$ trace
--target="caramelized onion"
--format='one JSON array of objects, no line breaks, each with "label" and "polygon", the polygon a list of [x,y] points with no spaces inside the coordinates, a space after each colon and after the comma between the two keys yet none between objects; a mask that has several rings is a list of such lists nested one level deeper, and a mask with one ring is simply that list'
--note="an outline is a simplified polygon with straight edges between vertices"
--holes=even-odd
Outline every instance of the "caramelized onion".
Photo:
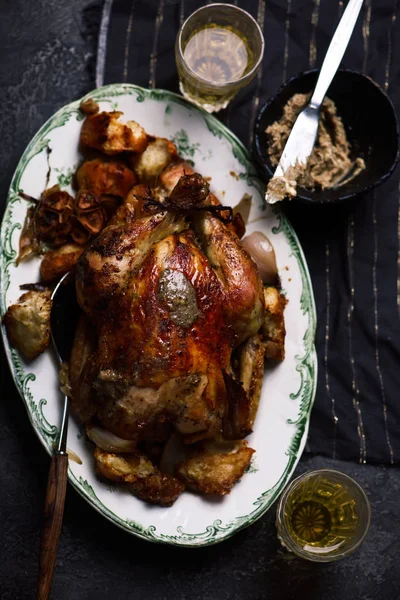
[{"label": "caramelized onion", "polygon": [[83,462],[81,458],[73,451],[71,449],[67,448],[68,459],[80,465],[84,463]]},{"label": "caramelized onion", "polygon": [[97,426],[92,425],[88,425],[86,429],[89,439],[97,445],[103,451],[114,453],[133,453],[136,449],[136,442],[121,438],[106,430]]},{"label": "caramelized onion", "polygon": [[257,265],[261,278],[265,284],[271,284],[276,282],[278,273],[274,248],[269,240],[262,232],[256,231],[245,237],[242,241],[243,245]]}]

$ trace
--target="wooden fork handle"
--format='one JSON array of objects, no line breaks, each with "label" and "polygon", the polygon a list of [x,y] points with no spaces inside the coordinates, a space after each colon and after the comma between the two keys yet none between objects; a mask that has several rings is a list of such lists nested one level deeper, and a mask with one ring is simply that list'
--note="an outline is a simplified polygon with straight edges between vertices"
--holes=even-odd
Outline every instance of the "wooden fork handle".
[{"label": "wooden fork handle", "polygon": [[52,459],[49,474],[46,494],[43,525],[41,542],[37,596],[37,600],[49,600],[57,552],[58,543],[61,530],[65,501],[67,479],[68,457],[66,453],[57,452]]}]

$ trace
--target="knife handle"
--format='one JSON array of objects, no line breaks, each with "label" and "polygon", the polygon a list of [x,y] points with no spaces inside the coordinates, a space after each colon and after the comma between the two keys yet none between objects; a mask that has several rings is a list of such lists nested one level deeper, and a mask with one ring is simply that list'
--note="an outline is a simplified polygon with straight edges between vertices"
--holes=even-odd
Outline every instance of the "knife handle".
[{"label": "knife handle", "polygon": [[319,108],[322,103],[328,89],[335,74],[338,69],[349,42],[351,36],[364,0],[349,0],[348,4],[345,10],[333,37],[322,65],[315,89],[310,102],[312,107]]},{"label": "knife handle", "polygon": [[67,479],[68,461],[68,453],[57,452],[52,458],[49,474],[46,494],[44,516],[40,552],[39,572],[38,579],[37,600],[49,600],[57,552],[59,538],[61,530],[62,524],[65,501]]}]

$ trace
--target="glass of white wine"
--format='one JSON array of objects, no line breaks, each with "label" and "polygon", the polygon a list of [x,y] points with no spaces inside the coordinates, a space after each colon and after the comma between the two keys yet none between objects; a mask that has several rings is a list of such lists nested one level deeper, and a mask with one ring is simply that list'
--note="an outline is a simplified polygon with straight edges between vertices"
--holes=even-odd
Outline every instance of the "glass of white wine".
[{"label": "glass of white wine", "polygon": [[347,475],[338,471],[329,469],[321,469],[307,472],[296,479],[287,487],[278,504],[276,522],[278,537],[284,547],[301,557],[316,562],[331,562],[348,556],[356,550],[364,539],[368,531],[371,514],[370,506],[367,496],[359,484]]},{"label": "glass of white wine", "polygon": [[244,10],[232,5],[218,3],[206,5],[193,13],[182,25],[176,39],[175,52],[181,92],[184,97],[211,113],[225,108],[238,91],[247,85],[255,76],[260,66],[264,51],[264,39],[261,29],[253,17]]}]

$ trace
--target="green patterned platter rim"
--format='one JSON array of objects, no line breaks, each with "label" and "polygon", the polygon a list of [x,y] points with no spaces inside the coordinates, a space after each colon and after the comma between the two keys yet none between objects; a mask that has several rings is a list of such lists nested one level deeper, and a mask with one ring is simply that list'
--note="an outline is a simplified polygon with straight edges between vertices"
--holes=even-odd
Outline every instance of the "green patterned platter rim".
[{"label": "green patterned platter rim", "polygon": [[[12,179],[0,235],[0,297],[1,315],[20,296],[20,284],[39,280],[39,259],[33,259],[16,267],[18,240],[28,205],[19,195],[21,189],[35,198],[44,188],[50,166],[50,186],[56,183],[70,191],[72,174],[81,160],[78,147],[79,132],[83,116],[79,109],[80,102],[89,97],[99,102],[102,110],[121,110],[126,118],[137,120],[151,133],[173,139],[180,153],[202,174],[211,178],[210,187],[224,203],[235,206],[245,193],[252,198],[248,232],[262,229],[271,240],[275,248],[283,288],[288,300],[286,311],[287,357],[280,366],[266,370],[261,401],[254,431],[248,444],[256,450],[251,466],[229,496],[215,503],[185,491],[172,508],[149,507],[118,486],[104,484],[96,478],[90,445],[75,421],[70,419],[68,447],[82,458],[82,466],[70,461],[68,475],[70,483],[98,512],[123,529],[146,540],[181,546],[197,547],[220,542],[260,518],[281,493],[290,478],[304,448],[316,386],[317,364],[314,345],[316,314],[310,277],[301,247],[290,224],[278,208],[266,207],[264,201],[264,186],[246,148],[232,133],[214,117],[193,106],[178,95],[162,90],[147,90],[127,83],[105,86],[62,108],[44,124],[26,148]],[[50,455],[58,438],[61,413],[57,369],[50,350],[29,364],[9,344],[2,326],[5,349],[15,383],[25,404],[32,426]]]}]

